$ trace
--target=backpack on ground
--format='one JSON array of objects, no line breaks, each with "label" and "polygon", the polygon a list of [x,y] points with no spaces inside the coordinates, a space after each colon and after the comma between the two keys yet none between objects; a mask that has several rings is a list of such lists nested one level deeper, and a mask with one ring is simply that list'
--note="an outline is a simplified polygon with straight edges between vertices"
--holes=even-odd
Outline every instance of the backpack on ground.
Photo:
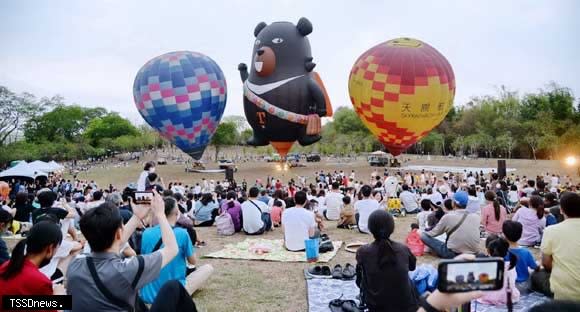
[{"label": "backpack on ground", "polygon": [[424,244],[421,240],[420,235],[417,231],[417,229],[413,229],[408,235],[406,238],[406,242],[409,249],[413,255],[418,256],[422,256],[424,252]]},{"label": "backpack on ground", "polygon": [[218,235],[222,235],[229,236],[233,235],[235,233],[235,229],[234,225],[233,220],[227,209],[224,209],[224,210],[220,215],[216,217],[215,222],[217,229],[217,231]]}]

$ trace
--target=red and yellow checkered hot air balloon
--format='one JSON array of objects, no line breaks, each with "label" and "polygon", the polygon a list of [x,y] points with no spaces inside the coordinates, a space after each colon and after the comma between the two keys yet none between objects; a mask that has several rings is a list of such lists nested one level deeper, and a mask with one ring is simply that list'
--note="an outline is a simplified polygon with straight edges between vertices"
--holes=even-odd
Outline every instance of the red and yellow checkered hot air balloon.
[{"label": "red and yellow checkered hot air balloon", "polygon": [[455,78],[451,66],[444,56],[431,46],[419,40],[408,38],[398,38],[380,44],[368,50],[358,58],[350,73],[349,82],[349,90],[351,101],[358,115],[368,128],[393,155],[398,155],[425,136],[442,121],[452,106],[455,93]]}]

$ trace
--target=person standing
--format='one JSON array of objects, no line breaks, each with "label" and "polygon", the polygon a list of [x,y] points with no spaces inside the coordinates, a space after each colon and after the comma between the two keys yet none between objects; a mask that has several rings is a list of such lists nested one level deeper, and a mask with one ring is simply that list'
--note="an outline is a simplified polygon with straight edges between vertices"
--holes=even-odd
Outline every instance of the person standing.
[{"label": "person standing", "polygon": [[155,164],[153,161],[149,161],[145,163],[144,168],[138,179],[137,184],[137,191],[145,191],[146,189],[146,185],[147,179],[150,173],[154,173],[155,171]]}]

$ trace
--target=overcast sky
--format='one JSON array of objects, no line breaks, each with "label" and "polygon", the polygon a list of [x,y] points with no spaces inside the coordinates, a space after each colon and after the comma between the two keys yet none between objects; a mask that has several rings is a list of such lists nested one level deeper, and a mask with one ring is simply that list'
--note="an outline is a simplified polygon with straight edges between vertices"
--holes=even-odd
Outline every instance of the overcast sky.
[{"label": "overcast sky", "polygon": [[40,96],[63,95],[67,101],[86,106],[102,106],[128,117],[134,122],[142,122],[132,100],[132,82],[139,68],[151,58],[170,51],[189,50],[203,53],[214,59],[224,71],[228,86],[227,115],[243,115],[241,82],[237,70],[237,63],[250,63],[254,26],[261,21],[270,22],[284,20],[295,22],[303,15],[312,21],[315,31],[309,36],[317,70],[324,80],[334,107],[350,105],[347,83],[349,71],[357,57],[372,46],[387,40],[404,36],[420,39],[434,46],[449,60],[455,72],[457,83],[456,105],[465,103],[471,96],[494,93],[497,86],[504,85],[522,92],[536,91],[552,80],[573,89],[575,95],[580,97],[580,0],[513,1],[289,1],[210,0],[154,1],[135,0],[127,1],[67,1],[61,0],[31,1],[0,1],[0,84],[18,92],[28,91]]}]

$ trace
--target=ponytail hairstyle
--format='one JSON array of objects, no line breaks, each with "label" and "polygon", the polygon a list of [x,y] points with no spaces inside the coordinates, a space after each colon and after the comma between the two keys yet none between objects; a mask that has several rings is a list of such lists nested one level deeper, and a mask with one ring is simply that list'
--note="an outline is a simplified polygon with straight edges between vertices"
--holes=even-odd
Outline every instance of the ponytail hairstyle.
[{"label": "ponytail hairstyle", "polygon": [[497,196],[495,192],[493,191],[487,191],[485,194],[485,199],[492,202],[493,203],[495,220],[498,221],[500,220],[501,212],[501,207],[497,199]]},{"label": "ponytail hairstyle", "polygon": [[375,243],[379,245],[379,253],[377,260],[379,267],[387,265],[391,265],[396,263],[396,256],[389,236],[393,233],[395,224],[393,217],[387,212],[381,209],[382,210],[376,210],[369,216],[368,223],[368,227],[370,231],[375,239]]},{"label": "ponytail hairstyle", "polygon": [[233,191],[229,191],[231,192],[228,192],[226,196],[225,196],[228,201],[229,199],[229,202],[227,204],[228,208],[232,208],[236,205],[235,204],[234,200],[235,201],[237,197],[237,194]]},{"label": "ponytail hairstyle", "polygon": [[545,213],[544,208],[544,202],[542,198],[540,196],[536,195],[532,195],[529,201],[529,205],[536,210],[536,214],[539,220],[543,218]]},{"label": "ponytail hairstyle", "polygon": [[486,247],[490,256],[495,257],[499,257],[505,259],[506,255],[509,255],[509,260],[510,264],[508,270],[512,270],[516,266],[517,262],[517,256],[509,251],[509,245],[508,241],[504,238],[496,235],[489,235],[486,240]]},{"label": "ponytail hairstyle", "polygon": [[51,246],[57,247],[61,242],[63,237],[59,226],[53,222],[45,221],[41,221],[34,225],[30,230],[27,237],[19,242],[14,248],[12,252],[12,257],[9,261],[3,273],[0,273],[0,279],[7,280],[21,272],[27,254],[40,254],[46,247]]}]

